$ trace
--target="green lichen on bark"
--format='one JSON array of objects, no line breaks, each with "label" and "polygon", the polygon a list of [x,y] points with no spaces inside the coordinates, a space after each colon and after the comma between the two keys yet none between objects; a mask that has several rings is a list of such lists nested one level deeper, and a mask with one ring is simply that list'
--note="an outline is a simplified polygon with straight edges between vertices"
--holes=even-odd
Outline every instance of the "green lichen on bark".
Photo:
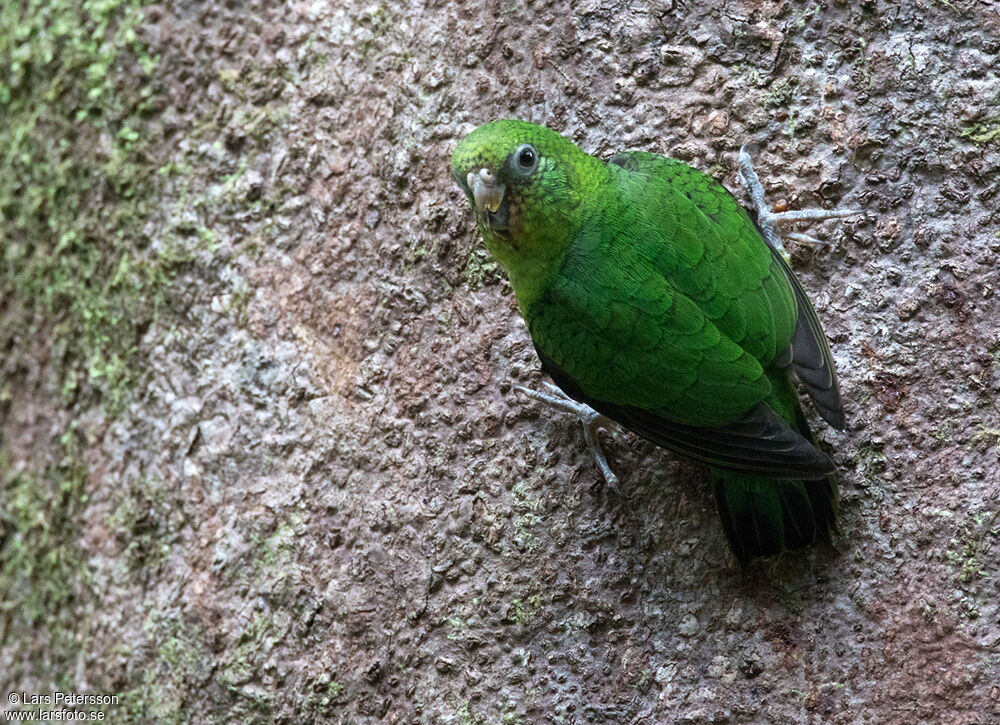
[{"label": "green lichen on bark", "polygon": [[93,0],[32,3],[4,3],[0,11],[0,163],[0,315],[0,345],[22,336],[50,336],[62,391],[72,401],[84,387],[116,408],[123,401],[139,336],[153,318],[170,273],[181,259],[169,248],[150,250],[144,227],[151,215],[156,180],[144,126],[157,94],[150,74],[156,63],[136,34],[142,14],[140,0]]},{"label": "green lichen on bark", "polygon": [[[151,320],[172,264],[169,254],[144,252],[143,226],[150,217],[152,163],[142,131],[156,92],[148,77],[156,61],[147,54],[135,31],[142,14],[138,0],[33,1],[0,4],[0,227],[0,349],[14,351],[0,361],[0,414],[22,402],[13,396],[31,357],[47,356],[52,381],[69,404],[84,397],[101,400],[114,410],[124,400],[139,333]],[[90,597],[90,575],[80,545],[89,474],[78,427],[71,423],[26,465],[17,465],[7,442],[0,444],[0,642],[29,642],[30,653],[17,661],[24,674],[70,690],[87,624],[82,614]]]},{"label": "green lichen on bark", "polygon": [[973,142],[983,144],[995,143],[1000,144],[1000,118],[990,118],[973,124],[961,131],[961,137],[966,138]]},{"label": "green lichen on bark", "polygon": [[0,643],[17,633],[38,632],[27,655],[18,664],[30,663],[31,675],[69,688],[79,648],[77,615],[89,592],[89,576],[79,545],[79,511],[86,501],[86,471],[81,461],[78,437],[73,429],[63,435],[59,444],[63,456],[49,462],[40,474],[10,466],[8,449],[0,448]]}]

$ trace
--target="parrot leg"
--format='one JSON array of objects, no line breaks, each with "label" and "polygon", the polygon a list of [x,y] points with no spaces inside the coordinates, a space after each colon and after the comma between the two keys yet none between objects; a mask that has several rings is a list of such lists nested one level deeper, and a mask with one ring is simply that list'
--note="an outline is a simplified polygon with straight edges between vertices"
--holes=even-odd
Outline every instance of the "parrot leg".
[{"label": "parrot leg", "polygon": [[[738,161],[738,173],[742,183],[747,189],[757,213],[757,221],[769,246],[781,254],[785,261],[790,263],[791,257],[784,247],[782,236],[776,228],[780,225],[786,225],[801,221],[814,221],[849,217],[861,214],[863,210],[857,208],[842,210],[808,209],[774,213],[764,199],[764,189],[754,168],[747,147],[743,146],[740,150]],[[787,232],[784,236],[798,242],[814,245],[823,245],[821,241],[810,236],[795,232]]]},{"label": "parrot leg", "polygon": [[534,399],[546,403],[559,410],[575,415],[583,423],[585,440],[608,486],[619,495],[618,479],[611,469],[604,455],[598,436],[598,429],[605,428],[616,440],[620,440],[620,434],[613,426],[614,422],[585,404],[575,401],[556,386],[547,382],[543,383],[551,394],[546,394],[516,385],[515,389]]}]

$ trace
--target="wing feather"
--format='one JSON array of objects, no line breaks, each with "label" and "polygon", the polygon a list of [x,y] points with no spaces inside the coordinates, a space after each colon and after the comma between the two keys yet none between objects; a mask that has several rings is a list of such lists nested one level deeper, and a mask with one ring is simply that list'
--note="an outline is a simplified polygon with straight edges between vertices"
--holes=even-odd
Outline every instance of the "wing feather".
[{"label": "wing feather", "polygon": [[803,288],[781,255],[772,249],[772,255],[780,265],[793,289],[798,311],[796,325],[791,344],[792,350],[791,368],[802,382],[819,415],[836,429],[843,430],[846,424],[845,414],[834,361],[825,335],[817,315]]},{"label": "wing feather", "polygon": [[821,478],[835,471],[833,462],[806,439],[790,427],[765,404],[759,403],[740,419],[724,426],[702,427],[673,422],[653,412],[632,406],[614,404],[588,396],[573,379],[548,356],[535,346],[544,370],[567,395],[586,404],[628,429],[656,444],[709,465],[750,474],[781,478]]}]

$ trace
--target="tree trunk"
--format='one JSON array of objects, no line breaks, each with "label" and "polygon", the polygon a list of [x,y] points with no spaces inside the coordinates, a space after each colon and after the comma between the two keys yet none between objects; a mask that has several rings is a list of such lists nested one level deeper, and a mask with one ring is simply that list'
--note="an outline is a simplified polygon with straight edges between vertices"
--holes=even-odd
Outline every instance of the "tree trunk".
[{"label": "tree trunk", "polygon": [[[65,0],[0,9],[0,512],[0,709],[59,709],[54,691],[105,698],[76,705],[114,722],[551,723],[1000,723],[1000,599],[998,467],[1000,367],[1000,2],[985,1],[542,3],[170,2],[142,7],[134,0]],[[704,470],[631,437],[605,445],[623,495],[605,489],[576,423],[516,393],[543,380],[507,283],[478,240],[465,199],[447,174],[451,149],[474,125],[505,116],[545,123],[603,159],[627,148],[670,154],[714,175],[739,196],[735,153],[748,141],[771,201],[789,208],[862,206],[864,216],[818,226],[824,247],[791,246],[795,268],[830,336],[848,409],[848,430],[840,434],[809,416],[841,472],[840,537],[829,545],[739,567],[727,547]]]}]

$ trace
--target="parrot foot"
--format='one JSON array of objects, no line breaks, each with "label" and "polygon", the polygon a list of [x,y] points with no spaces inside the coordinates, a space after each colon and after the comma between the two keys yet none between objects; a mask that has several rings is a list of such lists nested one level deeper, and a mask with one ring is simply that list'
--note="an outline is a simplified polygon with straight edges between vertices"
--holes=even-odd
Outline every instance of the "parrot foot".
[{"label": "parrot foot", "polygon": [[[782,256],[786,263],[790,263],[791,257],[784,247],[782,236],[776,228],[780,225],[786,225],[801,221],[813,221],[843,218],[861,214],[863,210],[857,208],[842,210],[809,209],[780,212],[773,212],[764,199],[764,190],[758,175],[754,169],[747,147],[743,146],[740,150],[738,160],[738,173],[741,181],[747,190],[757,213],[757,221],[763,233],[766,242]],[[785,237],[801,243],[812,245],[824,245],[821,241],[808,235],[795,232],[786,232]]]},{"label": "parrot foot", "polygon": [[520,386],[514,386],[516,390],[528,396],[579,418],[583,425],[585,440],[608,486],[618,495],[622,495],[618,485],[618,478],[611,469],[604,455],[598,436],[598,430],[603,427],[617,441],[622,442],[621,434],[613,426],[613,421],[587,405],[574,400],[553,384],[546,382],[542,384],[552,393],[546,394]]}]

